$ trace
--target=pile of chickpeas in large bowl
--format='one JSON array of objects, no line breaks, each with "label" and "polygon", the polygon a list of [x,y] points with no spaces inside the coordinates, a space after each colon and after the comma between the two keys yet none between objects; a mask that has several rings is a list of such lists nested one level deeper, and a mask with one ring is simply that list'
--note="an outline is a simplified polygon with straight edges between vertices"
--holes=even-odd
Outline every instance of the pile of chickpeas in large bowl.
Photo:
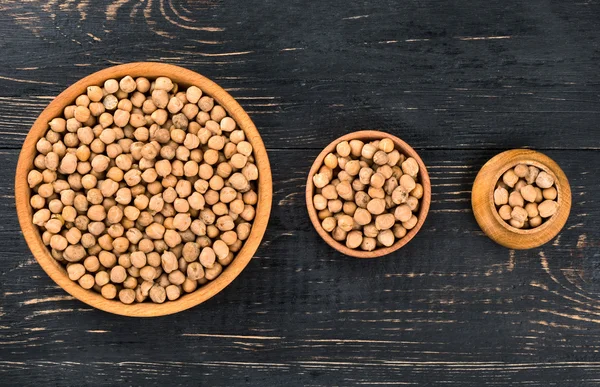
[{"label": "pile of chickpeas in large bowl", "polygon": [[63,111],[63,115],[50,120],[46,134],[36,143],[37,153],[27,179],[31,192],[32,222],[39,227],[41,238],[55,260],[65,267],[69,278],[85,289],[93,289],[107,299],[117,299],[126,304],[147,301],[158,303],[177,299],[213,280],[233,261],[251,232],[258,200],[257,188],[258,172],[252,146],[233,118],[212,98],[195,86],[184,89],[167,77],[159,77],[154,80],[126,76],[120,79],[108,79],[102,85],[91,86]]}]

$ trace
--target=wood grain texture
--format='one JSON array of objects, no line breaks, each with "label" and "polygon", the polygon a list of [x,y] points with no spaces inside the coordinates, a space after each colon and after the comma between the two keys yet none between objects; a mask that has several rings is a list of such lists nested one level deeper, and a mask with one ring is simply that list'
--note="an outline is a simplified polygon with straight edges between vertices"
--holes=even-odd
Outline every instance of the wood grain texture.
[{"label": "wood grain texture", "polygon": [[[313,163],[307,177],[305,194],[307,210],[312,224],[315,229],[324,241],[333,248],[342,253],[357,258],[378,258],[389,254],[401,248],[412,240],[422,227],[426,219],[430,207],[431,197],[431,185],[429,175],[426,167],[417,152],[408,144],[397,137],[381,131],[367,131],[361,131],[353,132],[334,140],[322,150]],[[346,245],[334,240],[330,233],[323,229],[313,202],[315,187],[313,181],[313,177],[323,165],[324,159],[330,153],[335,151],[336,145],[343,141],[360,140],[366,143],[370,141],[379,140],[385,138],[390,138],[394,143],[395,149],[405,156],[414,158],[417,162],[419,166],[418,181],[423,187],[423,195],[419,202],[419,210],[417,216],[418,220],[416,224],[412,229],[408,231],[404,237],[398,240],[392,245],[388,247],[381,247],[372,251],[365,251],[358,249],[350,249]]]},{"label": "wood grain texture", "polygon": [[[479,172],[473,184],[471,199],[475,218],[483,231],[494,241],[508,248],[515,249],[528,249],[538,247],[548,242],[558,235],[566,223],[569,216],[572,203],[572,198],[570,186],[567,177],[555,161],[543,154],[532,150],[516,149],[503,152],[495,156],[485,163]],[[501,218],[494,204],[494,191],[499,180],[508,169],[513,168],[518,164],[532,165],[548,173],[553,177],[558,194],[558,211],[538,227],[525,230],[514,228]]]},{"label": "wood grain texture", "polygon": [[[599,123],[600,89],[600,4],[596,1],[391,1],[366,2],[222,1],[32,1],[0,0],[0,215],[0,385],[207,385],[380,386],[384,385],[481,386],[598,386],[600,366],[600,246]],[[128,319],[95,310],[66,294],[40,269],[21,236],[14,205],[14,175],[18,152],[32,123],[52,98],[83,76],[111,65],[134,61],[160,61],[184,66],[211,78],[237,99],[259,129],[272,163],[274,202],[268,229],[256,255],[233,283],[206,303],[179,314],[152,319]],[[320,151],[332,140],[351,131],[366,128],[384,130],[410,143],[426,163],[432,184],[432,205],[425,225],[413,241],[395,253],[377,260],[357,260],[341,255],[325,244],[314,230],[306,212],[304,194],[307,172]],[[574,201],[568,223],[552,242],[533,250],[509,250],[494,243],[478,228],[470,205],[471,186],[481,166],[498,152],[523,146],[543,151],[562,167],[570,182]]]}]

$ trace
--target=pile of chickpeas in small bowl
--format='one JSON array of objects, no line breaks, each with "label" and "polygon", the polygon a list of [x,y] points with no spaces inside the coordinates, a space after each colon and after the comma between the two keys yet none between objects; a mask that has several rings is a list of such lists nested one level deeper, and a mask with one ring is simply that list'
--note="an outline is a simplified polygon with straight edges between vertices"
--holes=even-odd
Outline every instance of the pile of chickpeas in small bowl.
[{"label": "pile of chickpeas in small bowl", "polygon": [[494,194],[494,203],[500,217],[513,227],[520,229],[527,229],[537,227],[554,215],[558,209],[558,194],[553,175],[532,165],[519,164],[504,173],[498,182]]}]

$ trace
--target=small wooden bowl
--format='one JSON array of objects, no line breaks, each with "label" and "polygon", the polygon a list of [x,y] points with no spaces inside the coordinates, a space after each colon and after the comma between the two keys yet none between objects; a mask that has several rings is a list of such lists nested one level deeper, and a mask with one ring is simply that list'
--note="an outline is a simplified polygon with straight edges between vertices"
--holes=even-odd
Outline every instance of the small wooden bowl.
[{"label": "small wooden bowl", "polygon": [[[532,150],[522,149],[514,149],[496,155],[483,166],[475,179],[472,191],[472,206],[475,217],[479,225],[486,235],[496,242],[510,249],[529,249],[543,245],[555,237],[561,230],[565,224],[569,215],[571,206],[571,190],[566,176],[557,163],[544,154]],[[557,212],[538,227],[524,230],[513,227],[500,217],[493,201],[493,193],[498,181],[505,172],[518,164],[526,164],[535,166],[547,172],[554,178],[558,195],[557,200],[559,204]]]},{"label": "small wooden bowl", "polygon": [[[306,203],[310,219],[314,227],[325,242],[338,251],[347,255],[358,258],[377,258],[391,253],[399,249],[408,243],[418,232],[424,223],[429,210],[431,199],[431,185],[427,169],[416,151],[404,141],[390,134],[380,131],[367,130],[350,133],[339,138],[329,144],[319,155],[314,162],[309,173],[306,186]],[[324,230],[318,218],[317,211],[314,206],[313,201],[314,193],[315,189],[313,181],[313,177],[318,171],[323,164],[325,156],[334,151],[338,143],[342,141],[348,141],[357,139],[366,142],[383,139],[388,138],[393,141],[397,150],[408,157],[413,157],[417,162],[419,166],[419,181],[423,188],[423,196],[420,200],[420,206],[418,214],[418,221],[415,227],[407,232],[405,236],[389,247],[384,247],[371,251],[365,251],[357,249],[351,249],[339,242],[333,239],[330,233]]]},{"label": "small wooden bowl", "polygon": [[[215,83],[195,72],[174,65],[141,62],[115,66],[94,73],[80,80],[68,88],[52,101],[36,120],[26,138],[19,157],[15,179],[15,198],[18,218],[25,239],[35,258],[50,277],[69,294],[93,307],[116,314],[135,317],[149,317],[165,315],[179,312],[204,302],[222,290],[237,277],[249,262],[260,244],[266,229],[270,213],[272,198],[272,181],[269,160],[262,140],[253,122],[240,105],[225,91]],[[33,160],[36,153],[36,143],[47,132],[49,120],[61,115],[64,107],[73,103],[77,97],[86,91],[88,85],[102,85],[105,80],[112,78],[121,78],[127,75],[154,79],[160,76],[166,76],[184,87],[196,85],[206,94],[211,96],[222,106],[244,131],[247,139],[253,146],[256,163],[259,170],[258,191],[258,200],[255,218],[249,237],[230,265],[213,281],[201,287],[193,293],[187,294],[176,300],[158,304],[148,302],[128,305],[115,300],[107,300],[94,291],[84,289],[77,283],[69,279],[64,268],[52,257],[41,239],[39,230],[32,222],[32,209],[30,205],[30,189],[27,182],[27,175],[33,166]]]}]

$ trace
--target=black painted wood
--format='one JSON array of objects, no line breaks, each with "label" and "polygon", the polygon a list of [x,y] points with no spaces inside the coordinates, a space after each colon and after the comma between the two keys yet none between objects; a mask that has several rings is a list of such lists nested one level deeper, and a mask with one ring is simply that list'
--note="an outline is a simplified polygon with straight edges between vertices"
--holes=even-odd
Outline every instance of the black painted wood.
[{"label": "black painted wood", "polygon": [[[438,385],[481,386],[485,385],[592,386],[600,381],[600,309],[599,220],[600,78],[599,2],[412,1],[346,2],[249,1],[233,3],[215,0],[180,2],[148,0],[49,2],[0,0],[0,341],[0,384],[5,385],[267,385]],[[53,96],[78,79],[110,64],[142,60],[164,61],[194,69],[223,85],[247,109],[263,135],[273,165],[274,203],[269,229],[256,256],[239,278],[209,302],[175,316],[143,320],[118,317],[88,308],[56,287],[35,262],[20,233],[14,208],[13,176],[19,149],[30,125]],[[334,138],[353,129],[383,129],[398,135],[417,148],[429,169],[434,187],[430,214],[420,234],[403,249],[383,259],[364,261],[341,256],[321,241],[308,220],[303,195],[306,173],[320,149]],[[574,197],[571,217],[560,236],[545,246],[528,251],[511,251],[494,244],[479,231],[470,209],[470,187],[479,167],[495,153],[515,146],[542,149],[562,166],[571,182]]]}]

